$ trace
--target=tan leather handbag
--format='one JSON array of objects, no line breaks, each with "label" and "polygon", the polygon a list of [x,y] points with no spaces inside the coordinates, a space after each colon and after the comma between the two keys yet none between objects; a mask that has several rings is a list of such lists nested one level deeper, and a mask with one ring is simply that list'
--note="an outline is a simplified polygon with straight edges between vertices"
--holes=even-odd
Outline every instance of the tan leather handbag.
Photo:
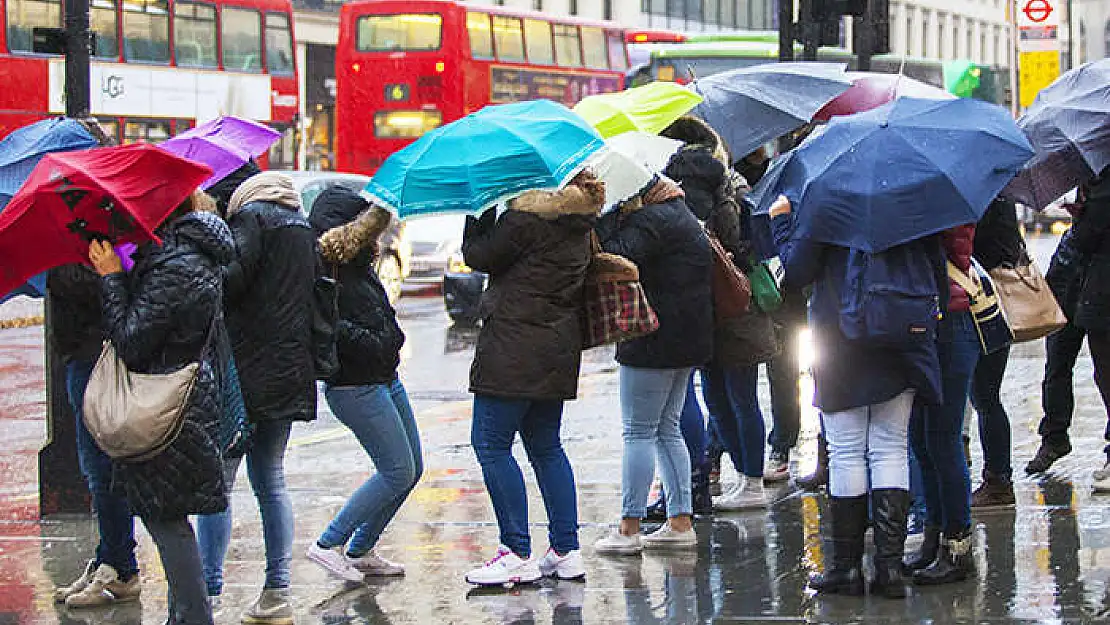
[{"label": "tan leather handbag", "polygon": [[989,272],[998,293],[1002,305],[1015,336],[1015,342],[1026,342],[1036,340],[1056,332],[1067,324],[1067,319],[1039,268],[1033,262],[1017,267],[999,267]]},{"label": "tan leather handbag", "polygon": [[200,370],[200,361],[210,344],[217,323],[214,319],[198,361],[189,363],[177,371],[164,374],[148,374],[132,372],[118,355],[111,342],[106,342],[90,377],[84,398],[83,417],[86,427],[102,451],[113,459],[128,462],[143,462],[156,457],[175,441],[184,424],[186,409]]}]

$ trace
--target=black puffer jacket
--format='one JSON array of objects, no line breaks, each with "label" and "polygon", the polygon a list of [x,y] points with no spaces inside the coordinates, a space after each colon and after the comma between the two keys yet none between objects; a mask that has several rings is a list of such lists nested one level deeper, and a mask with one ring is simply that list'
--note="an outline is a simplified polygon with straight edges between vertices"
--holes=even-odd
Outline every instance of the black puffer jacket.
[{"label": "black puffer jacket", "polygon": [[405,337],[384,289],[372,267],[377,247],[377,239],[389,223],[390,215],[382,209],[372,208],[359,194],[337,185],[324,191],[313,204],[310,222],[318,235],[321,254],[329,272],[334,272],[340,284],[339,299],[339,321],[336,338],[338,346],[340,369],[327,383],[332,386],[359,386],[388,383],[396,379]]},{"label": "black puffer jacket", "polygon": [[55,348],[65,360],[93,361],[98,357],[104,338],[99,277],[89,267],[73,264],[52,269],[48,274],[47,285],[51,298],[52,314],[51,318],[52,336]]},{"label": "black puffer jacket", "polygon": [[305,218],[298,212],[270,202],[251,202],[230,217],[228,222],[234,234],[239,257],[225,269],[228,324],[248,415],[252,421],[311,420],[316,417],[316,390],[311,328],[313,309],[313,293],[317,263],[315,234]]},{"label": "black puffer jacket", "polygon": [[139,250],[133,270],[129,274],[119,273],[102,278],[103,314],[107,335],[130,370],[143,373],[168,373],[202,357],[202,367],[188,405],[183,430],[173,444],[157,457],[143,463],[115,463],[115,476],[135,513],[146,519],[178,519],[190,514],[218,513],[227,507],[219,442],[219,420],[222,414],[216,367],[220,366],[211,348],[204,350],[215,319],[221,312],[221,267],[233,257],[232,237],[226,225],[214,214],[192,213],[178,219],[162,231],[163,245],[148,244]]},{"label": "black puffer jacket", "polygon": [[626,257],[637,265],[647,298],[659,318],[660,328],[652,334],[617,344],[617,360],[621,365],[655,369],[670,369],[699,366],[709,363],[713,353],[713,306],[711,292],[711,254],[704,230],[681,199],[677,198],[662,203],[646,205],[623,214],[611,213],[599,224],[598,235],[605,251]]},{"label": "black puffer jacket", "polygon": [[1076,249],[1086,260],[1086,267],[1076,309],[1074,324],[1089,331],[1102,332],[1110,330],[1110,169],[1099,177],[1082,187],[1082,212],[1074,228],[1073,242]]},{"label": "black puffer jacket", "polygon": [[582,345],[580,313],[585,275],[592,254],[589,235],[602,202],[573,185],[558,193],[530,192],[514,201],[511,208],[498,218],[492,209],[477,220],[468,217],[462,249],[467,265],[490,275],[490,282],[480,304],[481,329],[470,374],[471,393],[508,398],[543,400],[568,400],[576,398]]}]

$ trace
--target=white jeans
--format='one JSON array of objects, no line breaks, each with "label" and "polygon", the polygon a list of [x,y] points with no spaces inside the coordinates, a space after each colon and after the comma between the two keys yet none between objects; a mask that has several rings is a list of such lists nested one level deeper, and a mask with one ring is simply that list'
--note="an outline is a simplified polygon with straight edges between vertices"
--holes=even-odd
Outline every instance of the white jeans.
[{"label": "white jeans", "polygon": [[854,408],[846,411],[825,414],[824,421],[830,456],[830,472],[829,493],[835,497],[854,497],[867,494],[870,489],[909,489],[908,451],[908,426],[915,394],[913,390],[907,390],[887,402]]}]

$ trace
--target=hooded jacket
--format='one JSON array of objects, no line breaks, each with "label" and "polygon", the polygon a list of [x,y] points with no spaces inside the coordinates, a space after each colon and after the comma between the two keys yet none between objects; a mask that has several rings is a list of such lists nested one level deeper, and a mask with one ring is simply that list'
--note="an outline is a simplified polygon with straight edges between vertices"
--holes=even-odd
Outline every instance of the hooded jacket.
[{"label": "hooded jacket", "polygon": [[214,341],[204,350],[211,331],[218,334],[223,328],[212,320],[221,314],[221,267],[232,259],[234,250],[230,232],[218,215],[192,212],[172,222],[162,231],[163,244],[145,244],[134,257],[137,262],[131,272],[114,274],[101,278],[104,330],[129,370],[141,373],[168,373],[200,359],[202,366],[186,409],[183,429],[177,439],[161,454],[143,463],[115,463],[115,477],[134,512],[146,519],[178,519],[190,514],[212,514],[227,508],[219,434],[223,411],[218,381],[222,364],[215,356]]},{"label": "hooded jacket", "polygon": [[84,265],[72,264],[51,269],[48,274],[47,285],[50,294],[52,337],[55,348],[66,361],[95,361],[100,352],[104,338],[100,292],[100,281],[96,273]]},{"label": "hooded jacket", "polygon": [[1110,168],[1081,188],[1082,213],[1073,228],[1073,245],[1085,264],[1082,280],[1079,284],[1075,316],[1075,324],[1084,329],[1094,332],[1104,332],[1110,329]]},{"label": "hooded jacket", "polygon": [[482,297],[479,312],[482,324],[470,373],[470,389],[472,393],[506,398],[538,400],[570,400],[576,398],[582,346],[581,308],[586,271],[592,255],[590,233],[603,200],[573,184],[556,193],[533,191],[516,198],[499,218],[492,208],[479,219],[467,218],[462,250],[466,264],[489,275],[489,285]]},{"label": "hooded jacket", "polygon": [[320,254],[329,274],[335,275],[339,283],[339,320],[336,331],[340,369],[327,381],[330,386],[362,386],[388,383],[396,379],[405,337],[387,295],[372,266],[377,250],[377,240],[390,221],[389,213],[379,208],[374,208],[358,194],[344,187],[337,185],[324,190],[313,204],[310,222],[318,236]]},{"label": "hooded jacket", "polygon": [[228,325],[248,416],[252,422],[314,419],[316,415],[316,387],[311,329],[314,301],[314,285],[317,273],[316,236],[306,219],[294,208],[272,202],[257,201],[247,203],[227,218],[235,239],[238,257],[225,268],[224,277]]},{"label": "hooded jacket", "polygon": [[253,159],[218,181],[205,191],[216,200],[218,211],[221,216],[227,216],[230,199],[239,186],[247,179],[263,171],[256,164]]}]

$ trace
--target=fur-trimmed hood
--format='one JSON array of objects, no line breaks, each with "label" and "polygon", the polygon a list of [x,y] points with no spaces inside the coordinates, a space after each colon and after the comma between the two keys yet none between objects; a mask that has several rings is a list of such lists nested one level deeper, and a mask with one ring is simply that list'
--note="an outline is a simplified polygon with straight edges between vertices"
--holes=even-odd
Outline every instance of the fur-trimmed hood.
[{"label": "fur-trimmed hood", "polygon": [[604,193],[603,186],[598,186],[594,183],[590,186],[570,185],[556,192],[535,190],[526,192],[509,203],[508,209],[532,214],[544,219],[553,220],[562,216],[571,215],[597,216],[604,202]]},{"label": "fur-trimmed hood", "polygon": [[388,211],[373,205],[353,191],[339,185],[335,185],[320,194],[313,205],[309,221],[319,237],[320,254],[327,263],[340,265],[347,264],[357,259],[376,256],[378,239],[390,223],[392,216]]}]

